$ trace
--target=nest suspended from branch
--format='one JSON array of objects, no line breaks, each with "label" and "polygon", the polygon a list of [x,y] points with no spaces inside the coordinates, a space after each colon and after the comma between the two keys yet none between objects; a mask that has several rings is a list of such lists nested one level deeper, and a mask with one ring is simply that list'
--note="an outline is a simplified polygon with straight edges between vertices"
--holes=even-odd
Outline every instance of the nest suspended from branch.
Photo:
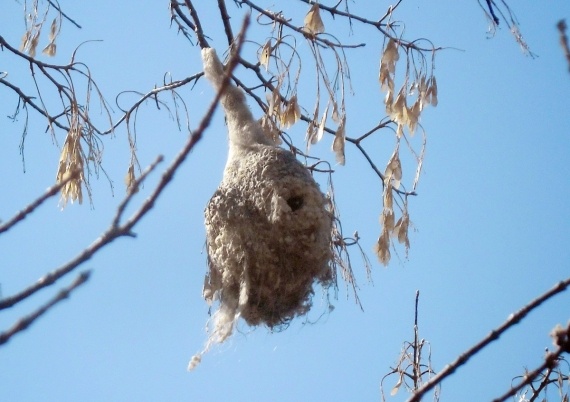
[{"label": "nest suspended from branch", "polygon": [[[203,352],[193,357],[188,369],[194,368],[212,344],[222,342],[231,335],[237,321],[241,316],[249,326],[265,325],[271,328],[285,324],[295,317],[304,315],[310,310],[315,282],[328,289],[334,282],[334,274],[331,262],[333,255],[331,237],[333,218],[327,207],[328,202],[309,172],[291,153],[278,147],[265,134],[247,107],[243,93],[236,87],[227,85],[220,100],[225,111],[229,134],[229,154],[222,182],[206,207],[205,218],[209,272],[206,276],[203,295],[208,302],[219,306],[211,318],[209,339]],[[202,50],[205,74],[219,91],[225,71],[214,50],[207,48]]]}]

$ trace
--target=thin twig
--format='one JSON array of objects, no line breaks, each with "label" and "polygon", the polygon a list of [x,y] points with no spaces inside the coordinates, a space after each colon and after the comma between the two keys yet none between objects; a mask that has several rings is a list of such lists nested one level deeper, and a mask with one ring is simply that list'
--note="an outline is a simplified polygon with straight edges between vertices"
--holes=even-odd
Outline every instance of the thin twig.
[{"label": "thin twig", "polygon": [[234,39],[232,30],[230,22],[230,17],[227,10],[225,2],[225,0],[219,0],[217,1],[223,23],[226,36],[228,41],[228,46],[232,46]]},{"label": "thin twig", "polygon": [[527,315],[533,310],[540,306],[544,302],[559,293],[566,290],[570,285],[570,277],[557,284],[552,288],[532,301],[515,313],[510,316],[504,323],[497,328],[491,331],[488,335],[475,345],[463,353],[453,362],[447,365],[443,370],[433,377],[416,391],[407,402],[419,402],[424,394],[443,381],[447,377],[455,372],[461,366],[467,362],[472,357],[484,348],[494,341],[498,340],[501,335],[509,328],[517,324]]},{"label": "thin twig", "polygon": [[104,131],[98,131],[97,130],[98,134],[104,135],[113,133],[123,122],[129,119],[133,112],[134,112],[139,108],[142,103],[151,98],[155,98],[159,93],[166,91],[170,91],[177,88],[181,87],[189,83],[198,79],[203,76],[203,72],[201,72],[185,78],[181,80],[175,81],[160,87],[156,87],[150,91],[143,95],[134,103],[131,106],[128,110],[123,110],[124,114],[108,129]]},{"label": "thin twig", "polygon": [[499,25],[500,20],[499,19],[496,15],[493,8],[493,3],[495,3],[491,0],[486,0],[487,5],[489,12],[492,17],[493,20],[496,25]]},{"label": "thin twig", "polygon": [[[570,345],[561,345],[553,352],[547,353],[543,363],[533,371],[525,373],[524,379],[521,383],[514,387],[513,387],[503,395],[498,398],[493,400],[493,402],[502,402],[515,395],[520,390],[526,386],[529,385],[546,370],[551,370],[557,366],[560,356],[564,353],[568,353],[567,349]],[[537,394],[540,392],[541,388],[535,393]],[[570,331],[570,326],[567,331]]]},{"label": "thin twig", "polygon": [[[6,298],[0,299],[0,310],[12,307],[21,301],[26,299],[40,290],[55,283],[55,282],[75,269],[83,263],[92,258],[95,253],[118,238],[124,236],[132,236],[131,230],[133,225],[128,229],[123,226],[118,227],[111,225],[105,232],[90,245],[79,253],[76,257],[69,261],[65,264],[46,274],[30,286],[15,294]],[[126,198],[132,198],[135,193],[129,193]]]},{"label": "thin twig", "polygon": [[[170,5],[171,9],[175,11],[179,18],[189,27],[195,32],[195,26],[186,15],[184,15],[177,0],[171,0]],[[186,29],[177,19],[174,14],[171,13],[171,21],[174,20],[177,24],[180,32],[181,30],[185,36],[192,42],[189,34]]]},{"label": "thin twig", "polygon": [[0,78],[0,84],[2,84],[13,90],[24,103],[29,105],[47,119],[49,124],[54,124],[62,130],[69,131],[69,127],[65,125],[60,123],[57,119],[53,117],[33,101],[34,98],[25,94],[20,88],[11,83],[7,80],[3,78]]},{"label": "thin twig", "polygon": [[[348,18],[349,19],[358,21],[364,24],[371,25],[377,28],[381,26],[386,26],[382,22],[383,18],[377,21],[373,21],[363,17],[347,12],[342,11],[338,9],[338,4],[333,7],[330,7],[320,3],[318,3],[320,9],[327,11],[333,15],[336,15]],[[299,0],[305,3],[311,5],[317,3],[315,0]],[[397,7],[397,5],[391,7],[392,10]],[[400,0],[398,4],[402,1]]]},{"label": "thin twig", "polygon": [[[164,159],[162,155],[159,155],[151,165],[150,164],[130,188],[134,189],[138,189],[147,177]],[[120,221],[123,216],[124,212],[129,204],[133,197],[132,196],[124,198],[117,208],[115,215],[112,222],[111,227],[116,228],[120,228]],[[137,192],[133,190],[131,195],[133,195]],[[129,234],[134,237],[134,233]]]},{"label": "thin twig", "polygon": [[72,180],[76,179],[80,172],[78,169],[77,171],[73,172],[65,178],[59,183],[52,186],[47,189],[45,193],[20,211],[13,217],[5,223],[0,225],[0,234],[9,230],[15,225],[22,220],[31,213],[44,202],[51,197],[59,193],[59,192],[66,184]]},{"label": "thin twig", "polygon": [[57,10],[61,15],[78,28],[81,29],[83,28],[76,22],[63,12],[57,4],[56,4],[51,0],[47,0],[49,4]]},{"label": "thin twig", "polygon": [[25,330],[41,316],[58,303],[65,299],[78,287],[83,284],[89,279],[91,273],[90,271],[86,271],[79,274],[79,276],[67,287],[60,290],[57,295],[32,313],[19,319],[11,328],[4,332],[0,333],[0,345],[6,344],[14,335]]},{"label": "thin twig", "polygon": [[568,67],[570,72],[570,50],[568,38],[566,34],[567,26],[565,20],[561,20],[557,23],[557,27],[560,35],[560,43],[564,53],[566,59],[568,63]]},{"label": "thin twig", "polygon": [[193,20],[195,25],[194,29],[198,40],[198,44],[199,44],[201,48],[205,48],[209,47],[209,45],[205,38],[201,23],[195,8],[190,0],[184,0],[187,7]]},{"label": "thin twig", "polygon": [[418,332],[419,328],[418,323],[418,314],[419,294],[420,294],[418,289],[416,292],[415,304],[414,325],[414,333],[413,356],[413,373],[414,389],[417,389],[419,382],[421,378],[421,365],[420,356],[421,346],[419,340],[419,336]]},{"label": "thin twig", "polygon": [[298,27],[292,24],[287,20],[279,15],[266,10],[249,0],[236,0],[241,4],[245,4],[251,8],[262,14],[270,19],[275,22],[287,27],[292,30],[303,35],[305,37],[311,40],[313,40],[326,46],[332,48],[358,48],[366,45],[363,43],[351,45],[344,45],[339,43],[335,43],[328,40],[322,37],[322,36],[310,34],[301,27]]},{"label": "thin twig", "polygon": [[[537,397],[538,398],[540,394],[547,386],[550,382],[551,381],[550,376],[553,370],[553,367],[547,367],[546,370],[546,374],[545,372],[544,377],[536,390],[533,386],[532,388],[533,390],[533,394],[529,400],[529,402],[535,402]],[[527,378],[528,373],[526,373],[525,377],[525,381],[528,377]],[[520,391],[524,385],[519,388]],[[540,371],[538,375],[542,375]],[[532,382],[528,384],[531,386]]]}]

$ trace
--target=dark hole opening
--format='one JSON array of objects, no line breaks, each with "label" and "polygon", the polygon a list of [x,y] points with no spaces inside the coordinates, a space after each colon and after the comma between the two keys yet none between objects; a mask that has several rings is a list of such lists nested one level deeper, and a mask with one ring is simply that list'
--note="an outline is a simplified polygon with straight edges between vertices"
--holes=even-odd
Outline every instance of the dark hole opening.
[{"label": "dark hole opening", "polygon": [[303,206],[303,198],[300,196],[293,196],[288,199],[287,202],[293,212],[299,209]]}]

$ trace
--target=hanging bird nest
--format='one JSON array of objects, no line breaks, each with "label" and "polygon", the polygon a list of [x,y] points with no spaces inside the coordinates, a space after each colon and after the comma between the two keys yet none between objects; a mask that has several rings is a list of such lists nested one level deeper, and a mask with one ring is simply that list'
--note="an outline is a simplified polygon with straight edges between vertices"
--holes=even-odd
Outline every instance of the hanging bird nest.
[{"label": "hanging bird nest", "polygon": [[[241,317],[251,326],[263,325],[273,328],[287,323],[295,317],[305,315],[311,307],[315,283],[327,289],[334,284],[332,241],[333,217],[328,208],[328,202],[309,172],[291,153],[274,145],[251,115],[240,90],[230,85],[225,88],[221,101],[226,113],[230,144],[229,155],[222,182],[206,206],[205,219],[209,271],[206,276],[203,295],[207,302],[218,306],[212,317],[209,336],[204,352],[214,343],[221,343],[231,335],[237,321]],[[204,49],[202,53],[206,75],[219,90],[223,69],[213,49]],[[192,359],[189,368],[193,368],[201,359],[200,353]]]},{"label": "hanging bird nest", "polygon": [[210,271],[206,278],[204,296],[209,303],[217,299],[221,304],[232,308],[250,325],[264,324],[271,328],[289,321],[296,316],[305,314],[310,308],[314,281],[326,286],[331,283],[333,275],[330,267],[332,218],[326,207],[326,200],[306,168],[298,162],[291,153],[275,147],[262,146],[255,152],[248,153],[236,169],[232,169],[214,195],[206,208],[207,247]]}]

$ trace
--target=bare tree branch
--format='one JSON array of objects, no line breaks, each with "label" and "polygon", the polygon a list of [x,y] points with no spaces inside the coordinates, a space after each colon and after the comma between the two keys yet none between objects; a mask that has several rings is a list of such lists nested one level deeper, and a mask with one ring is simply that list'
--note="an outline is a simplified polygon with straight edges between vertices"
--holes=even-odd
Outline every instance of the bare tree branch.
[{"label": "bare tree branch", "polygon": [[544,362],[538,367],[530,372],[526,372],[522,380],[517,386],[513,387],[503,395],[498,398],[493,400],[493,402],[502,402],[515,395],[520,390],[526,386],[532,384],[546,369],[549,373],[545,375],[544,380],[534,394],[537,395],[545,387],[548,381],[550,372],[557,366],[561,355],[564,353],[570,353],[570,322],[565,329],[561,328],[555,328],[553,335],[554,340],[558,347],[554,352],[548,352],[545,357]]},{"label": "bare tree branch", "polygon": [[231,46],[233,43],[234,39],[232,30],[230,22],[230,17],[227,10],[225,2],[225,0],[218,0],[218,6],[224,27],[225,33],[228,41],[228,45]]},{"label": "bare tree branch", "polygon": [[308,32],[301,27],[298,27],[290,23],[289,21],[277,14],[264,9],[253,2],[249,0],[237,0],[237,2],[241,4],[245,4],[254,10],[265,16],[271,20],[283,25],[296,32],[306,37],[310,37],[311,39],[323,44],[328,47],[335,48],[335,47],[344,48],[356,48],[365,46],[364,43],[349,45],[345,45],[340,43],[336,43],[324,38],[321,36],[312,34]]},{"label": "bare tree branch", "polygon": [[45,201],[51,197],[59,193],[60,190],[69,182],[74,179],[79,175],[79,171],[75,171],[59,183],[52,186],[47,189],[45,193],[20,211],[13,217],[5,223],[0,225],[0,234],[9,230],[15,225],[22,220],[31,213]]},{"label": "bare tree branch", "polygon": [[[384,32],[380,27],[385,27],[388,25],[384,21],[400,4],[403,0],[398,0],[395,5],[391,5],[385,15],[376,21],[370,20],[364,17],[353,14],[349,12],[345,12],[338,9],[338,5],[342,2],[341,1],[336,5],[334,7],[330,7],[319,3],[319,8],[328,11],[331,15],[335,16],[336,15],[348,18],[350,20],[354,20],[362,23],[367,25],[371,25]],[[317,2],[314,0],[299,0],[307,4],[313,4]]]},{"label": "bare tree branch", "polygon": [[[16,304],[42,289],[54,283],[61,278],[72,271],[80,265],[91,258],[99,250],[119,237],[126,236],[133,236],[131,231],[133,224],[128,228],[121,226],[111,225],[104,233],[89,246],[83,250],[80,254],[65,264],[51,272],[46,274],[33,284],[15,295],[0,299],[0,310],[12,307]],[[155,163],[149,167],[149,171],[153,170],[162,157],[159,157]],[[129,193],[126,198],[129,199],[133,197],[134,193]]]},{"label": "bare tree branch", "polygon": [[499,25],[500,20],[499,19],[496,15],[493,8],[493,3],[495,3],[491,0],[486,0],[487,5],[489,12],[492,17],[495,24],[498,25]]},{"label": "bare tree branch", "polygon": [[[386,402],[384,391],[384,381],[389,377],[397,374],[398,380],[391,390],[390,395],[394,396],[402,386],[408,391],[414,392],[420,387],[426,377],[431,378],[435,373],[432,367],[431,358],[431,347],[428,341],[419,337],[418,311],[419,297],[419,290],[417,290],[415,299],[414,330],[414,341],[405,341],[396,366],[387,374],[381,379],[380,386],[382,401]],[[439,401],[439,387],[435,388],[433,401]],[[427,348],[427,358],[421,353]],[[412,380],[412,384],[408,384],[408,380]]]},{"label": "bare tree branch", "polygon": [[51,0],[47,0],[49,4],[53,7],[65,18],[71,23],[77,27],[77,28],[82,29],[82,27],[76,22],[63,12],[59,6]]},{"label": "bare tree branch", "polygon": [[185,78],[181,80],[174,81],[168,84],[164,85],[160,87],[156,87],[140,97],[137,101],[132,104],[129,109],[123,110],[124,114],[108,129],[104,131],[99,132],[99,134],[104,135],[113,133],[123,122],[127,121],[134,112],[146,101],[151,98],[155,98],[159,93],[167,91],[171,91],[175,89],[183,86],[193,81],[197,81],[201,77],[203,76],[203,72],[200,72]]},{"label": "bare tree branch", "polygon": [[508,319],[501,325],[497,328],[491,331],[488,335],[475,345],[463,353],[454,361],[446,366],[446,367],[417,390],[407,402],[419,402],[424,394],[443,381],[447,377],[455,372],[461,366],[480,351],[494,341],[498,340],[500,336],[509,328],[517,324],[533,310],[549,299],[567,289],[570,285],[570,277],[557,284],[552,288],[532,301],[515,313],[510,315]]},{"label": "bare tree branch", "polygon": [[0,333],[0,346],[7,343],[14,335],[25,330],[41,316],[50,310],[54,306],[61,301],[69,297],[72,291],[73,291],[89,279],[91,273],[90,271],[86,271],[79,274],[75,280],[67,287],[60,290],[57,295],[32,313],[19,319],[15,324],[6,331]]},{"label": "bare tree branch", "polygon": [[198,43],[201,48],[206,48],[210,46],[205,38],[201,23],[197,12],[191,1],[192,0],[184,0],[185,4],[189,11],[193,21],[194,21],[195,27],[194,29],[198,40]]},{"label": "bare tree branch", "polygon": [[570,50],[568,38],[566,34],[567,26],[565,20],[560,20],[557,24],[558,32],[559,30],[560,39],[560,43],[567,61],[569,70],[570,72]]}]

